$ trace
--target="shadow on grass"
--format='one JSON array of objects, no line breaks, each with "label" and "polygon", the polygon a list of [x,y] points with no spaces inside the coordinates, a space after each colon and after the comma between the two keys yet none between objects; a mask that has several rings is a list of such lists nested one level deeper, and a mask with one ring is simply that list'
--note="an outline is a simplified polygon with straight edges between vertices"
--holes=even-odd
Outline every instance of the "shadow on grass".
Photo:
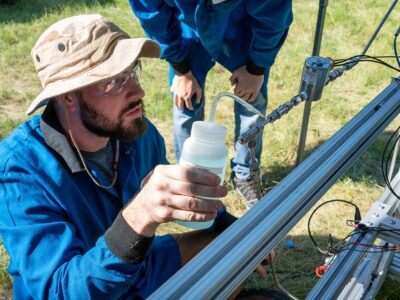
[{"label": "shadow on grass", "polygon": [[[385,186],[385,184],[381,169],[381,162],[384,149],[390,138],[394,132],[392,131],[386,131],[381,134],[378,137],[350,167],[341,178],[348,178],[355,182],[365,182],[368,184],[377,184],[380,186]],[[268,186],[274,186],[278,183],[292,171],[297,167],[293,164],[284,165],[274,164],[264,171],[263,169],[264,176]],[[318,148],[324,143],[322,142],[312,148],[310,148],[305,151],[305,157],[307,158]]]},{"label": "shadow on grass", "polygon": [[19,0],[13,5],[0,5],[0,24],[6,24],[4,23],[14,22],[21,23],[30,22],[43,16],[55,12],[61,12],[68,6],[76,6],[84,4],[88,6],[93,5],[103,5],[107,3],[114,3],[114,0],[34,0],[36,1],[28,0]]}]

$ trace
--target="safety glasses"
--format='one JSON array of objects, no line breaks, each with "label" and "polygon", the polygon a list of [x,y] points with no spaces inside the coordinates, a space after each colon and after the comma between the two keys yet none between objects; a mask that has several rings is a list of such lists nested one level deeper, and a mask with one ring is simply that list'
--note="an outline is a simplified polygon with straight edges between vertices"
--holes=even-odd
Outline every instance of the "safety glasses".
[{"label": "safety glasses", "polygon": [[102,96],[106,95],[111,96],[117,96],[122,93],[127,84],[131,80],[135,80],[138,85],[142,68],[141,66],[141,62],[138,60],[132,69],[124,72],[111,79],[101,82],[93,86],[93,94],[96,96]]}]

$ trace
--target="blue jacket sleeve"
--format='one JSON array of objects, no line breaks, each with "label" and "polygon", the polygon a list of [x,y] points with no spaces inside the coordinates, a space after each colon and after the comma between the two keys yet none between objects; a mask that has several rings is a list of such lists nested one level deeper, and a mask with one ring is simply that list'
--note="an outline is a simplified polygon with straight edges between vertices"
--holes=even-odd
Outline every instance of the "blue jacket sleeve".
[{"label": "blue jacket sleeve", "polygon": [[291,0],[267,0],[265,1],[246,1],[246,9],[250,17],[250,21],[252,26],[253,36],[249,52],[249,56],[253,64],[260,67],[267,68],[272,66],[277,54],[284,42],[288,33],[288,29],[293,19],[292,12],[292,5]]},{"label": "blue jacket sleeve", "polygon": [[171,63],[178,63],[183,61],[187,55],[187,49],[183,42],[182,35],[182,31],[178,17],[178,11],[164,2],[163,0],[154,0],[150,1],[142,0],[129,0],[129,3],[134,13],[139,20],[147,36],[160,44],[161,48],[161,58],[165,59]]},{"label": "blue jacket sleeve", "polygon": [[105,242],[104,236],[100,236],[94,246],[89,248],[79,236],[76,229],[72,223],[68,221],[68,217],[59,204],[54,203],[51,193],[47,191],[35,181],[35,177],[14,166],[12,171],[0,172],[0,231],[4,245],[10,255],[11,263],[9,270],[11,274],[21,278],[34,299],[111,299],[119,297],[126,292],[138,276],[140,268],[144,268],[145,261],[137,264],[131,264],[124,262],[113,253]]}]

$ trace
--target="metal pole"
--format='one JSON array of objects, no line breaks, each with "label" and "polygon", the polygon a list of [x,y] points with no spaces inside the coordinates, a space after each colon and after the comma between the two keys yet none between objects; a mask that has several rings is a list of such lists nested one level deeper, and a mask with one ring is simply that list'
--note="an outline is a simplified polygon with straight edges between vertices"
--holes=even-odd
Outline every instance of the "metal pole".
[{"label": "metal pole", "polygon": [[149,299],[226,299],[256,267],[290,230],[364,151],[400,112],[400,104],[398,100],[400,96],[400,86],[395,82],[388,87],[332,137],[258,202],[255,206],[228,228],[185,266],[149,297]]},{"label": "metal pole", "polygon": [[[316,56],[319,55],[320,51],[323,30],[326,12],[329,0],[320,0],[319,5],[318,17],[316,26],[312,56]],[[306,101],[304,109],[301,129],[299,143],[297,153],[296,166],[304,159],[304,151],[308,128],[309,121],[311,110],[312,101]]]}]

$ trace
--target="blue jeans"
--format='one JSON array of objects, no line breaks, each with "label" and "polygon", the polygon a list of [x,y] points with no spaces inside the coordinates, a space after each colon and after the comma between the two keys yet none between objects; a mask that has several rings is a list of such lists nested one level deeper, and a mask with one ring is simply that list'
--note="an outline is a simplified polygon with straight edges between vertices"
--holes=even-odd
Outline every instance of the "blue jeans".
[{"label": "blue jeans", "polygon": [[[235,101],[234,107],[235,119],[235,147],[236,153],[235,157],[231,159],[231,169],[239,179],[248,179],[250,176],[250,152],[247,145],[241,145],[237,140],[240,135],[248,130],[252,124],[262,119],[247,109]],[[190,136],[191,129],[193,122],[200,120],[204,120],[204,96],[199,104],[195,104],[195,96],[192,100],[194,110],[190,111],[186,107],[182,113],[176,105],[173,106],[174,130],[174,149],[176,161],[179,162],[180,157],[184,141]],[[215,61],[208,53],[199,40],[195,39],[191,39],[187,41],[189,48],[188,58],[191,63],[191,71],[198,81],[203,90],[205,89],[205,81],[208,71],[215,65]],[[248,59],[247,54],[243,53],[243,47],[237,47],[237,45],[242,46],[243,44],[237,41],[226,41],[226,49],[230,49],[229,53],[222,52],[216,61],[218,62],[231,72],[246,64]],[[269,73],[269,68],[264,75],[264,81],[260,92],[255,101],[251,103],[255,108],[265,115],[267,104],[267,84]],[[256,157],[260,161],[262,149],[262,134],[259,134],[256,140]],[[171,86],[174,75],[171,65],[170,66],[169,82]]]}]

